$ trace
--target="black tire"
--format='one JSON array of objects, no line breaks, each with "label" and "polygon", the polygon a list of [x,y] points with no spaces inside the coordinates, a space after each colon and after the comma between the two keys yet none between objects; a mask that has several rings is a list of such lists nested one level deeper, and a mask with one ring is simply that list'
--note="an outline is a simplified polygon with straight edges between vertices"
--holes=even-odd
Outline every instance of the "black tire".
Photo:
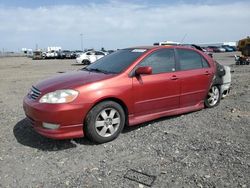
[{"label": "black tire", "polygon": [[217,106],[220,102],[221,98],[221,94],[220,87],[216,85],[213,85],[209,90],[209,91],[204,102],[205,106],[205,107],[210,108]]},{"label": "black tire", "polygon": [[88,60],[82,60],[82,64],[85,65],[89,65],[90,63],[90,61]]},{"label": "black tire", "polygon": [[[118,136],[123,129],[125,124],[125,113],[122,107],[117,103],[113,101],[105,101],[100,103],[93,107],[87,115],[87,116],[84,123],[84,130],[86,134],[87,138],[88,138],[92,141],[98,143],[103,143],[108,142],[118,137]],[[105,114],[106,118],[103,117]]]}]

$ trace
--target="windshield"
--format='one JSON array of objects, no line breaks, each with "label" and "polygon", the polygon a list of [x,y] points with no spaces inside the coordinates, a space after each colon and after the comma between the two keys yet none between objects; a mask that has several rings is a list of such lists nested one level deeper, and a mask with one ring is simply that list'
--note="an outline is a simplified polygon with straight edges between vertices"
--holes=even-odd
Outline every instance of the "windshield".
[{"label": "windshield", "polygon": [[92,70],[95,71],[106,73],[113,73],[115,74],[123,72],[123,71],[140,56],[147,50],[145,49],[121,49],[123,50],[119,50],[98,60],[94,63],[86,67],[85,70],[92,71]]}]

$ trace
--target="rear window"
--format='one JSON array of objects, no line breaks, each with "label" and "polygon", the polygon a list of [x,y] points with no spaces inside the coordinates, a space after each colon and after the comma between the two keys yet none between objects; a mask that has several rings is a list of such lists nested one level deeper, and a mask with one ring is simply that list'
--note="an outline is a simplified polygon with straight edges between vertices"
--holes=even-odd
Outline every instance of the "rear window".
[{"label": "rear window", "polygon": [[144,49],[122,49],[108,55],[98,60],[94,63],[86,67],[88,69],[98,69],[104,72],[117,73],[123,72],[126,69],[139,57],[148,50]]}]

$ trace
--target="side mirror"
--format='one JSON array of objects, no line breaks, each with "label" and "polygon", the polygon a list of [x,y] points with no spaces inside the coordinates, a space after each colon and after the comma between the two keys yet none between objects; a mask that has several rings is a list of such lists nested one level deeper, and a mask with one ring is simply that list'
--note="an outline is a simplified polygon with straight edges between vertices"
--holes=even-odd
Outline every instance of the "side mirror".
[{"label": "side mirror", "polygon": [[152,74],[152,67],[148,66],[144,66],[146,67],[138,67],[135,71],[135,75],[148,74],[146,75]]}]

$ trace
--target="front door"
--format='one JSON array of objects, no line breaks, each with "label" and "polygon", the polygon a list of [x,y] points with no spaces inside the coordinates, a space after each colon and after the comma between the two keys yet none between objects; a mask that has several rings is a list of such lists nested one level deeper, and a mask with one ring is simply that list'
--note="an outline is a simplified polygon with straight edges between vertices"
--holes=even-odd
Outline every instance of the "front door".
[{"label": "front door", "polygon": [[152,75],[140,75],[133,77],[133,94],[135,103],[134,104],[134,112],[136,116],[150,114],[174,109],[179,108],[180,83],[175,71],[176,69],[174,50],[172,49],[161,49],[152,53],[141,61],[137,67],[149,66],[152,67]]}]

